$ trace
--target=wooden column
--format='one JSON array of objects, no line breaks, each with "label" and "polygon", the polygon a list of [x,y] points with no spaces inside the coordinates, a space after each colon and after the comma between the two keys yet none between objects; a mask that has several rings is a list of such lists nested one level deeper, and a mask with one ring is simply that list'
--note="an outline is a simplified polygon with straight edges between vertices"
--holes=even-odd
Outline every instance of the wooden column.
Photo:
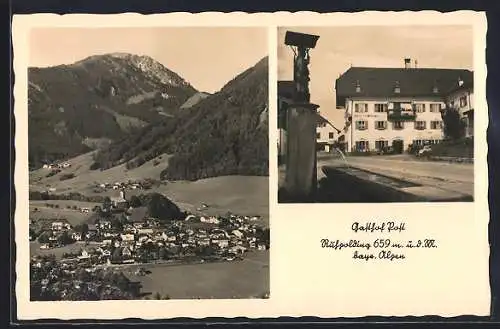
[{"label": "wooden column", "polygon": [[287,197],[296,202],[309,202],[314,200],[315,193],[317,186],[316,157],[316,141],[317,111],[318,105],[308,103],[298,104],[289,105],[287,116],[287,149],[286,166],[285,189]]}]

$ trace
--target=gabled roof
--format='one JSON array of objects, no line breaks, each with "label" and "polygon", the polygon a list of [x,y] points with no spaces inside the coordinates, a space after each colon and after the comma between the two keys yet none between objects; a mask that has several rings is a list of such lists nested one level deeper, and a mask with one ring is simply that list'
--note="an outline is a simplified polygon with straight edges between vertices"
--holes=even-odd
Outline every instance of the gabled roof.
[{"label": "gabled roof", "polygon": [[[456,89],[460,87],[458,82],[460,79],[464,81],[462,88],[466,86],[472,87],[473,83],[473,71],[462,69],[409,68],[382,68],[360,67],[351,67],[335,81],[337,104],[342,103],[342,98],[359,96],[364,97],[381,97],[402,96],[423,97],[434,96],[443,97]],[[400,92],[395,94],[394,88],[399,84]],[[356,91],[358,85],[361,90]]]}]

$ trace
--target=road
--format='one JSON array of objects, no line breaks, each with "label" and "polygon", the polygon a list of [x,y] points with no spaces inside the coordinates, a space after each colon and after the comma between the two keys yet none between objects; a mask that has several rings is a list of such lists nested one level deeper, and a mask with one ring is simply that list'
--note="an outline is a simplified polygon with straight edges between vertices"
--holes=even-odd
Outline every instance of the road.
[{"label": "road", "polygon": [[320,179],[324,175],[321,171],[321,167],[326,165],[331,166],[349,166],[396,178],[401,179],[420,184],[424,186],[474,196],[474,164],[464,164],[440,162],[416,160],[409,156],[366,156],[350,157],[348,156],[346,160],[336,157],[329,158],[325,157],[319,157],[318,166],[318,174]]}]

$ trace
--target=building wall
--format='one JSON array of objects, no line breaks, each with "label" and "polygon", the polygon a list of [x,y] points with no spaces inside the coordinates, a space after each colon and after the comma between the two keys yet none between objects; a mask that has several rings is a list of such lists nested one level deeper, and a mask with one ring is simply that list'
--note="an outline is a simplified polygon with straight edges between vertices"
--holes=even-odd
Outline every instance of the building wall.
[{"label": "building wall", "polygon": [[[367,141],[369,150],[376,150],[376,141],[385,140],[390,147],[394,140],[402,140],[404,151],[415,140],[429,140],[436,142],[443,139],[442,122],[441,114],[439,111],[431,112],[431,104],[438,104],[442,107],[446,105],[438,98],[419,99],[417,98],[380,98],[362,99],[359,98],[355,99],[347,99],[345,106],[347,114],[352,116],[352,122],[345,134],[347,143],[347,149],[352,151],[356,141]],[[375,104],[386,104],[390,102],[410,102],[418,104],[423,104],[424,108],[423,112],[416,113],[416,117],[414,121],[404,121],[404,129],[394,129],[392,121],[388,121],[387,112],[375,112]],[[367,126],[365,130],[360,130],[356,128],[356,121],[367,121]],[[366,104],[367,108],[367,112],[355,112],[356,104],[362,104]],[[420,121],[425,122],[425,129],[420,130],[415,128],[415,121]],[[376,121],[385,122],[386,129],[381,130],[376,128]],[[440,128],[433,129],[431,125],[433,121],[440,122],[437,127]],[[359,108],[365,107],[358,105]]]},{"label": "building wall", "polygon": [[463,89],[453,93],[447,98],[446,102],[451,106],[458,109],[462,119],[466,125],[466,136],[469,137],[473,136],[474,132],[474,116],[473,112],[468,112],[474,110],[474,95],[472,89]]},{"label": "building wall", "polygon": [[[317,134],[316,139],[318,150],[323,150],[329,152],[338,137],[337,132],[330,124],[326,123],[320,123],[317,127],[316,132]],[[324,118],[333,124],[333,117],[335,113],[336,109],[323,109],[319,108],[319,114]]]}]

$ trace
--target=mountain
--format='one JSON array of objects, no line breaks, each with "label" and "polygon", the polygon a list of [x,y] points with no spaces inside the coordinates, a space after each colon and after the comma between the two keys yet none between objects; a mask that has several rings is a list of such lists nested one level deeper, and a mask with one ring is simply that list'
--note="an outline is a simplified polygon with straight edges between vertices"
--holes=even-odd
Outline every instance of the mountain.
[{"label": "mountain", "polygon": [[192,96],[180,107],[181,109],[190,108],[202,100],[209,96],[210,96],[210,94],[205,92],[199,92]]},{"label": "mountain", "polygon": [[42,163],[76,155],[87,151],[91,148],[117,140],[136,130],[155,122],[171,118],[188,99],[198,92],[192,86],[178,75],[150,57],[121,53],[92,56],[73,64],[42,68],[28,68],[29,163],[31,167],[39,167]]},{"label": "mountain", "polygon": [[168,166],[162,173],[162,178],[172,180],[191,180],[224,175],[268,175],[268,61],[266,57],[228,82],[220,91],[203,99],[179,112],[177,116],[171,120],[165,120],[148,126],[98,152],[91,169],[105,169],[126,162],[129,168],[136,167],[164,153],[172,154]]}]

